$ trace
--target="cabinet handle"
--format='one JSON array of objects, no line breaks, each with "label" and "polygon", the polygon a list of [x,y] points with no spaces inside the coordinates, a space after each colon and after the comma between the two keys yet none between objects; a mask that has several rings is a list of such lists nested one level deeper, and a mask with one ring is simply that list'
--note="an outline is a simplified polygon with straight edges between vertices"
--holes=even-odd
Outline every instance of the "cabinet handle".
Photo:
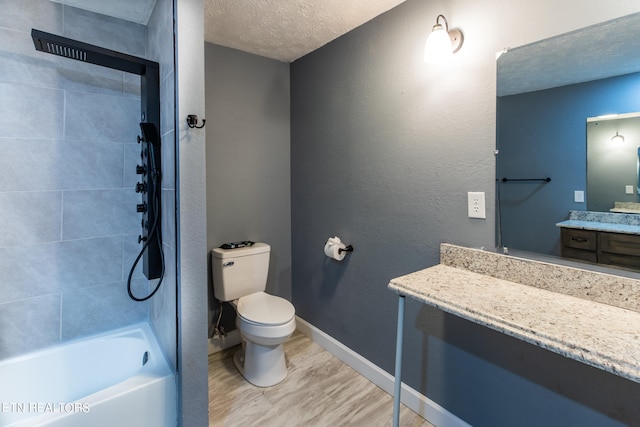
[{"label": "cabinet handle", "polygon": [[572,242],[573,241],[580,242],[580,243],[587,242],[588,240],[587,238],[571,237]]}]

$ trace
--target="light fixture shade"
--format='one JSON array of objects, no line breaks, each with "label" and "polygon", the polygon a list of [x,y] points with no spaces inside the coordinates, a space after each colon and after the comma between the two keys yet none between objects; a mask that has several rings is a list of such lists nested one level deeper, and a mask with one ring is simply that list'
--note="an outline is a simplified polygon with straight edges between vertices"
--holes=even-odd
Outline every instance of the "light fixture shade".
[{"label": "light fixture shade", "polygon": [[424,57],[425,62],[430,63],[434,63],[441,62],[449,58],[453,55],[453,49],[451,40],[447,31],[442,25],[436,25],[433,30],[429,35],[425,44]]}]

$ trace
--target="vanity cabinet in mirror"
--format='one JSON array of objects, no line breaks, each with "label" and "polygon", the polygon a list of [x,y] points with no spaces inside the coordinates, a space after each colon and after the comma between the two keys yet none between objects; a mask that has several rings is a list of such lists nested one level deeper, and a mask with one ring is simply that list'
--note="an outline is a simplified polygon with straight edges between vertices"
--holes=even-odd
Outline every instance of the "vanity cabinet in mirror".
[{"label": "vanity cabinet in mirror", "polygon": [[[570,211],[611,210],[616,202],[628,202],[636,200],[638,188],[637,167],[637,149],[640,145],[639,137],[625,136],[625,142],[633,151],[635,166],[625,177],[607,201],[595,203],[601,197],[596,194],[602,186],[596,182],[596,175],[587,177],[587,119],[607,115],[640,112],[640,12],[528,45],[508,50],[497,59],[497,164],[496,169],[497,245],[546,255],[561,256],[561,230],[556,224],[568,220]],[[602,158],[612,155],[613,149],[608,151],[600,149],[594,156]],[[601,176],[611,178],[614,174],[609,164]],[[598,118],[601,128],[605,121]],[[632,194],[626,194],[632,185]],[[541,179],[551,177],[549,182]]]}]

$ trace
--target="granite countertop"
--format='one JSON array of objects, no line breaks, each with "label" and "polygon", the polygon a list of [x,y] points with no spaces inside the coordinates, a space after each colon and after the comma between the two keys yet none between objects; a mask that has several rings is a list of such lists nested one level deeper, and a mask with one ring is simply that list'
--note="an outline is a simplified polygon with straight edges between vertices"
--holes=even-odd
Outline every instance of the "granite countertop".
[{"label": "granite countertop", "polygon": [[621,213],[632,213],[636,214],[640,213],[640,203],[636,202],[614,202],[614,208],[610,209],[610,212]]},{"label": "granite countertop", "polygon": [[580,229],[600,231],[628,234],[640,234],[640,226],[636,225],[610,223],[594,221],[572,220],[567,220],[556,224],[557,227]]},{"label": "granite countertop", "polygon": [[638,209],[626,208],[612,208],[611,207],[610,212],[617,213],[631,213],[636,214],[640,213],[640,210]]},{"label": "granite countertop", "polygon": [[640,215],[627,213],[600,212],[588,211],[573,211],[569,211],[569,219],[555,224],[559,227],[601,231],[628,234],[640,234]]},{"label": "granite countertop", "polygon": [[387,286],[392,290],[447,312],[565,356],[631,380],[640,383],[640,312],[498,278],[448,265],[441,264],[436,266],[393,279]]}]

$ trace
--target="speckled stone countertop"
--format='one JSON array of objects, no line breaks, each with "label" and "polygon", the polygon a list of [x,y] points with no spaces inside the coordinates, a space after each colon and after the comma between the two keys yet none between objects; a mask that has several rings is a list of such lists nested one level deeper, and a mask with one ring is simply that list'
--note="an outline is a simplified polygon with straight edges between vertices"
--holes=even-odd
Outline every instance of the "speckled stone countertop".
[{"label": "speckled stone countertop", "polygon": [[567,220],[556,224],[558,227],[580,229],[600,231],[628,234],[640,234],[640,226],[621,224],[597,222],[593,221],[587,221]]},{"label": "speckled stone countertop", "polygon": [[637,214],[640,213],[640,203],[634,202],[614,202],[614,208],[610,209],[611,212],[624,213],[633,213]]},{"label": "speckled stone countertop", "polygon": [[[515,258],[485,251],[443,244],[441,248],[441,264],[391,280],[389,288],[399,293],[463,318],[633,381],[640,383],[640,313],[638,309],[640,281],[529,260]],[[567,285],[565,279],[575,272],[577,277]],[[513,280],[519,277],[528,278],[527,285]],[[623,309],[610,303],[628,306]],[[583,284],[588,290],[579,291]],[[595,284],[600,290],[593,290]]]},{"label": "speckled stone countertop", "polygon": [[559,227],[611,232],[627,234],[640,234],[640,215],[636,214],[628,213],[596,212],[586,211],[570,211],[569,219],[555,224]]}]

